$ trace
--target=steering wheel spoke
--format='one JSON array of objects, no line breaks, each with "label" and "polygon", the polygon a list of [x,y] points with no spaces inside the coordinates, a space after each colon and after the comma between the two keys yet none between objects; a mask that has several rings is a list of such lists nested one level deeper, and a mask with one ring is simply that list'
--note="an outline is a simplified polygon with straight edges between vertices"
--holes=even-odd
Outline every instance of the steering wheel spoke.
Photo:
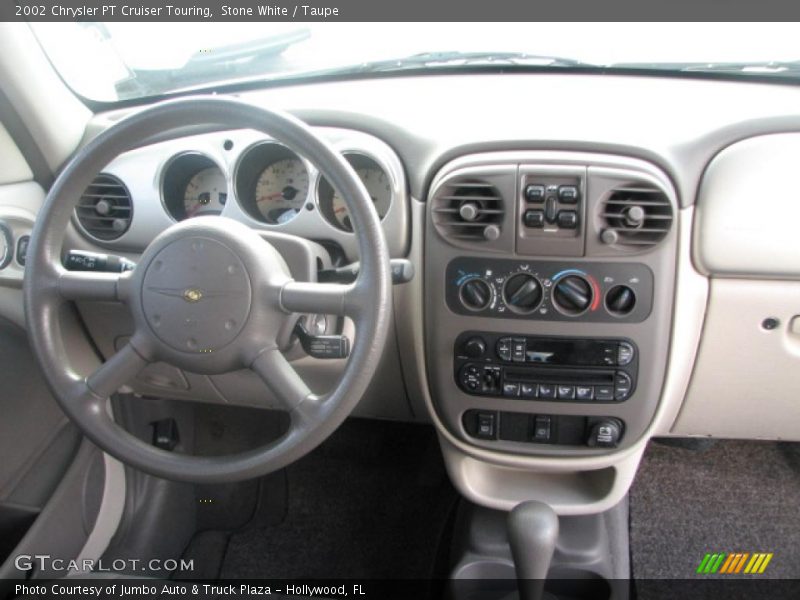
[{"label": "steering wheel spoke", "polygon": [[316,399],[316,397],[286,358],[276,347],[270,347],[261,351],[251,365],[251,369],[257,373],[284,408],[291,412],[297,411],[299,407],[308,400]]},{"label": "steering wheel spoke", "polygon": [[113,394],[139,374],[145,366],[149,363],[148,359],[141,355],[129,342],[119,351],[106,361],[93,373],[86,379],[86,385],[89,391],[97,397],[106,398]]},{"label": "steering wheel spoke", "polygon": [[125,301],[128,293],[128,283],[131,277],[131,271],[119,273],[72,271],[63,271],[58,278],[58,289],[61,296],[66,300]]},{"label": "steering wheel spoke", "polygon": [[357,301],[356,297],[358,289],[356,285],[291,281],[283,286],[280,297],[281,306],[286,312],[323,314],[355,317],[362,308],[361,303]]}]

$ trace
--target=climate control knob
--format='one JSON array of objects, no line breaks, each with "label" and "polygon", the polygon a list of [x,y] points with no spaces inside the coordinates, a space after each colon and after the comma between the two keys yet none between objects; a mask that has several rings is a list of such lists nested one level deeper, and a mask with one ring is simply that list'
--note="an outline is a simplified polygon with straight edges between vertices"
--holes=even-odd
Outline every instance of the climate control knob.
[{"label": "climate control knob", "polygon": [[470,310],[479,311],[488,307],[491,301],[492,295],[492,290],[489,284],[485,280],[475,277],[468,280],[461,284],[459,291],[459,296],[463,305]]},{"label": "climate control knob", "polygon": [[555,284],[553,290],[553,302],[559,310],[568,315],[573,316],[578,315],[584,312],[592,305],[593,295],[592,287],[586,279],[577,275],[569,275],[559,279]]},{"label": "climate control knob", "polygon": [[512,310],[519,313],[529,313],[535,310],[539,305],[543,296],[542,287],[538,279],[534,276],[528,273],[518,273],[508,278],[503,289],[503,299],[506,305]]},{"label": "climate control knob", "polygon": [[635,294],[631,288],[625,285],[617,285],[610,289],[606,295],[606,307],[610,313],[621,316],[627,315],[634,309],[636,302],[636,298]]}]

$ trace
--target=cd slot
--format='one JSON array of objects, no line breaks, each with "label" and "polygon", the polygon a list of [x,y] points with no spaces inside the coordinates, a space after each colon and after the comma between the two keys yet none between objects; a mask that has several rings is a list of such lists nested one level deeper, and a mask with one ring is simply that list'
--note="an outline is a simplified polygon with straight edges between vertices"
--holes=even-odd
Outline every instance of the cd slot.
[{"label": "cd slot", "polygon": [[504,370],[504,381],[523,383],[530,382],[535,383],[544,381],[559,384],[614,386],[615,381],[615,370],[609,370],[554,368],[538,368],[534,367],[518,368],[506,368]]}]

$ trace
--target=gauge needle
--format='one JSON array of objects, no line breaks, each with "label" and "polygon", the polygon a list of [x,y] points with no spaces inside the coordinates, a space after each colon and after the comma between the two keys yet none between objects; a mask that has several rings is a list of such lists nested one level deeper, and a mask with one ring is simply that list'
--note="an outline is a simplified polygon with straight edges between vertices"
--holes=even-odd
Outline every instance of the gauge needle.
[{"label": "gauge needle", "polygon": [[284,196],[283,192],[279,192],[264,196],[258,199],[257,202],[262,202],[272,200]]}]

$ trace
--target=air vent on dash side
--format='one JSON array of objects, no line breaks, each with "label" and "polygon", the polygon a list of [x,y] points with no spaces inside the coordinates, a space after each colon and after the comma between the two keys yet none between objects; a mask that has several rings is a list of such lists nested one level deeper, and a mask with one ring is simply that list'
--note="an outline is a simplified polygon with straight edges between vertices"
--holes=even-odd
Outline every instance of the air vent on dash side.
[{"label": "air vent on dash side", "polygon": [[648,184],[636,184],[614,188],[602,205],[601,218],[602,225],[601,238],[605,244],[636,247],[643,250],[656,245],[666,237],[672,225],[673,211],[669,199],[661,189]]},{"label": "air vent on dash side", "polygon": [[491,184],[477,179],[457,179],[441,186],[436,192],[432,209],[434,224],[441,235],[448,239],[469,242],[496,241],[500,236],[504,214],[503,200],[497,188]]},{"label": "air vent on dash side", "polygon": [[116,177],[106,174],[99,174],[87,188],[81,197],[75,209],[77,219],[87,234],[101,241],[111,241],[119,238],[127,231],[131,223],[133,210],[131,196],[124,184]]}]

